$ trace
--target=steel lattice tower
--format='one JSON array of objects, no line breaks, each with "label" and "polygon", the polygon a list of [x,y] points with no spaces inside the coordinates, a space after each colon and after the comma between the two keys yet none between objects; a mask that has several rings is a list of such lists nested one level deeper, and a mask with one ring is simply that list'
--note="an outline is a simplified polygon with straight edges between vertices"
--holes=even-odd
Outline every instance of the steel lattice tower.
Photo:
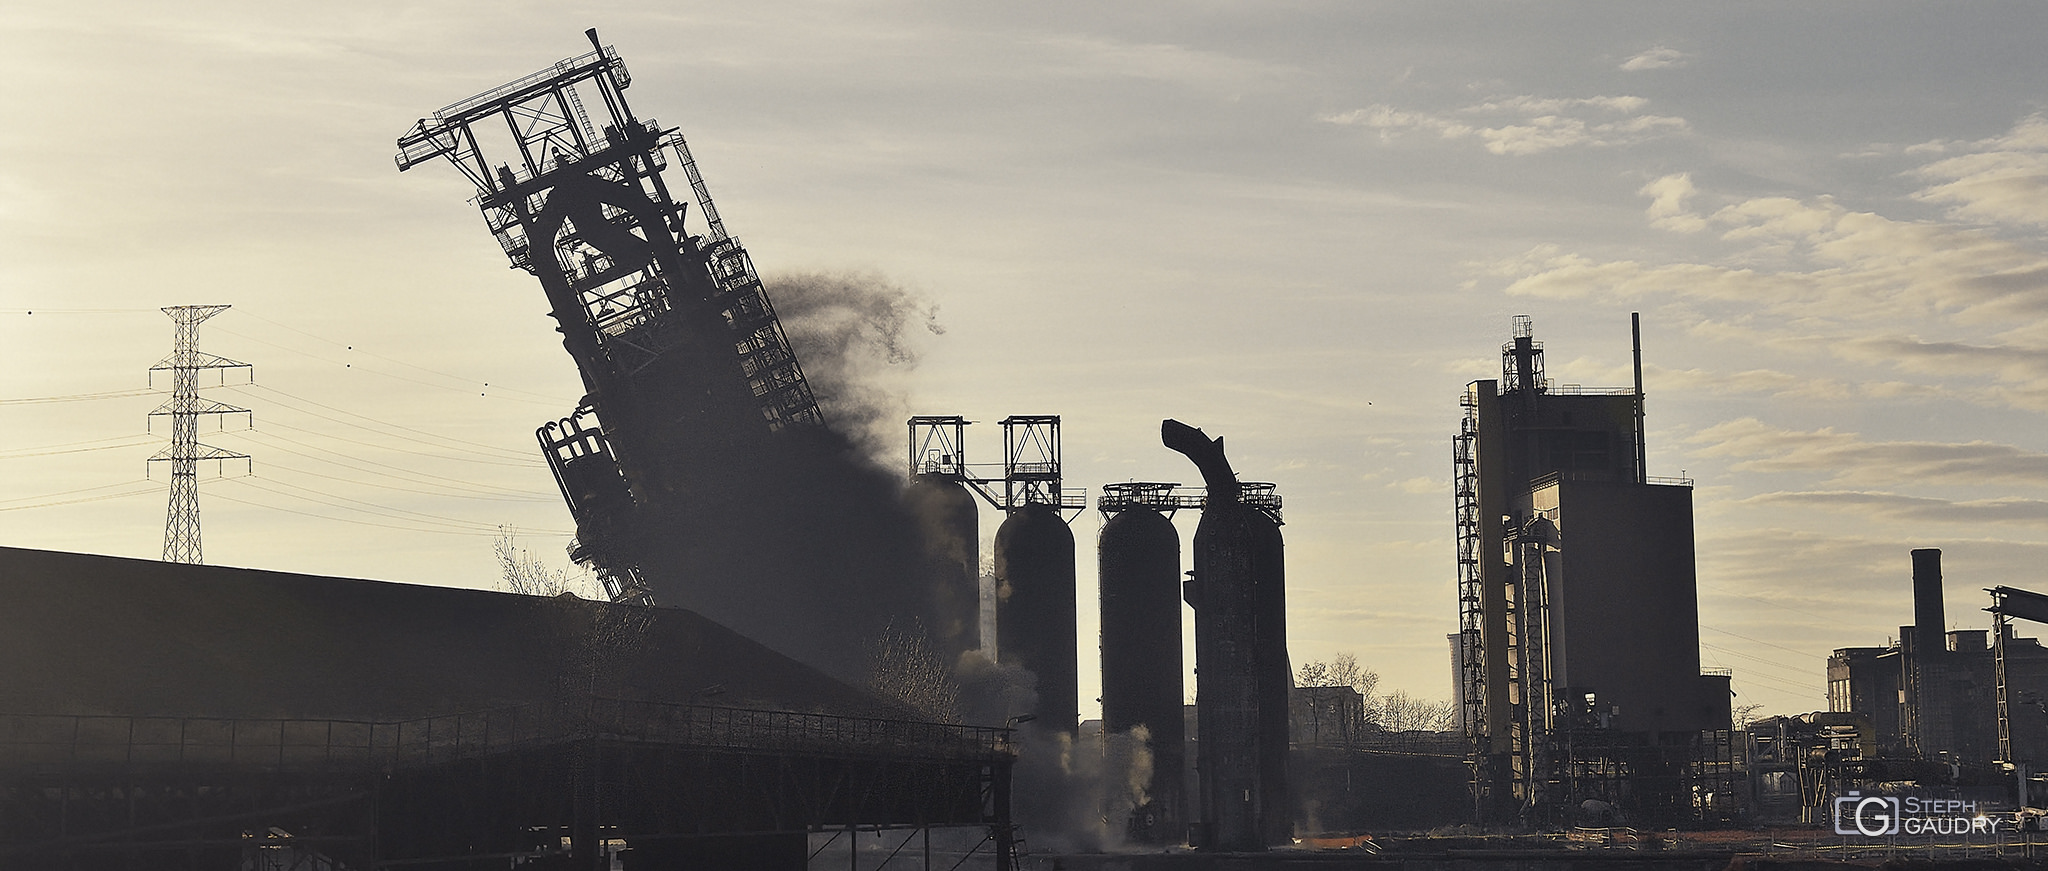
[{"label": "steel lattice tower", "polygon": [[[681,133],[633,115],[624,95],[632,80],[621,57],[588,30],[593,50],[444,108],[421,120],[398,140],[400,171],[442,158],[471,180],[488,227],[513,265],[537,277],[588,393],[569,415],[541,426],[535,434],[579,527],[571,558],[595,568],[614,601],[646,601],[640,564],[653,541],[675,534],[650,519],[737,484],[708,478],[707,469],[736,468],[785,430],[791,439],[824,426],[819,407],[746,250],[727,231]],[[701,233],[686,227],[687,203],[662,175],[671,164],[680,169],[697,207]]]},{"label": "steel lattice tower", "polygon": [[150,414],[154,416],[169,415],[172,423],[172,443],[148,461],[170,463],[172,472],[162,555],[164,562],[203,564],[196,467],[201,460],[249,459],[248,455],[199,444],[197,436],[197,421],[201,414],[246,413],[250,411],[199,396],[198,373],[205,369],[251,368],[247,364],[198,351],[198,324],[231,307],[227,305],[170,306],[160,309],[176,323],[174,352],[149,371],[171,371],[174,389],[170,399]]}]

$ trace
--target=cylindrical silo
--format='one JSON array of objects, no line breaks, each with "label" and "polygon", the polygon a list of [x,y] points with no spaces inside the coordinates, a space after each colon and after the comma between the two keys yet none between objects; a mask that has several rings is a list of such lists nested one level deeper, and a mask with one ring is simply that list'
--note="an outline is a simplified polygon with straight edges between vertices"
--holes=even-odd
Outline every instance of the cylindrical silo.
[{"label": "cylindrical silo", "polygon": [[904,494],[905,503],[917,520],[929,568],[931,611],[935,625],[929,627],[934,644],[945,662],[950,668],[963,652],[979,648],[979,514],[975,495],[960,481],[953,476],[926,474],[916,476]]},{"label": "cylindrical silo", "polygon": [[[1186,832],[1181,781],[1184,757],[1183,672],[1181,633],[1180,542],[1178,532],[1166,516],[1154,508],[1135,504],[1117,511],[1102,527],[1098,543],[1101,626],[1102,705],[1104,734],[1113,735],[1144,727],[1151,760],[1150,781],[1128,786],[1143,793],[1130,795],[1132,836],[1150,843],[1179,843]],[[1110,789],[1124,788],[1112,779]]]},{"label": "cylindrical silo", "polygon": [[1034,710],[1010,712],[1012,716],[1031,714],[1041,727],[1078,732],[1075,554],[1073,535],[1056,507],[1039,503],[1029,503],[1011,511],[996,533],[994,558],[997,604],[997,646],[1001,663],[1025,668],[1036,676],[1037,703]]}]

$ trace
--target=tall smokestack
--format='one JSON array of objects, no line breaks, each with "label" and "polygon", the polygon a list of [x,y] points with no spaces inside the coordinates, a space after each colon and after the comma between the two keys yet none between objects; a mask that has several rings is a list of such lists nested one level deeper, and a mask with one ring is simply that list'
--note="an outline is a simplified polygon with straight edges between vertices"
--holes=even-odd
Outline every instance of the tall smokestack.
[{"label": "tall smokestack", "polygon": [[1639,312],[1631,312],[1631,319],[1634,385],[1635,447],[1636,483],[1647,483],[1646,449],[1644,428],[1645,422],[1640,316]]},{"label": "tall smokestack", "polygon": [[1911,550],[1914,599],[1915,649],[1922,656],[1933,655],[1946,649],[1943,592],[1940,562],[1941,550],[1933,547]]}]

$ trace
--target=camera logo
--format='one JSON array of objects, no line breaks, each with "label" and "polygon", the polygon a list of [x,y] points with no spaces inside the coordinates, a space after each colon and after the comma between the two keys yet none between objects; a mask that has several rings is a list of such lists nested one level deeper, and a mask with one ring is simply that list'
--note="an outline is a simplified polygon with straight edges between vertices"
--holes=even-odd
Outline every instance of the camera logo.
[{"label": "camera logo", "polygon": [[1899,834],[1901,830],[1902,811],[1900,799],[1892,796],[1863,796],[1858,792],[1852,791],[1834,800],[1834,830],[1837,834],[1879,837]]}]

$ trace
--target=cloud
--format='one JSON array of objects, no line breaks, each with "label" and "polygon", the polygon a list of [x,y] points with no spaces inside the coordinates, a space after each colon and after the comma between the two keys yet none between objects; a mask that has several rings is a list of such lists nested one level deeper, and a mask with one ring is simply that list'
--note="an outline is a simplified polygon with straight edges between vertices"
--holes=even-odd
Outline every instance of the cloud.
[{"label": "cloud", "polygon": [[1823,491],[1771,492],[1739,500],[1735,504],[1785,506],[1797,509],[1817,509],[1914,522],[1975,523],[1990,522],[2040,524],[2048,521],[2048,500],[2009,498],[1954,500],[1906,495],[1877,491],[1833,490]]},{"label": "cloud", "polygon": [[[1628,260],[1602,261],[1544,246],[1495,264],[1494,274],[1517,269],[1508,294],[1563,299],[1593,296],[1687,298],[1741,302],[1781,318],[1811,318],[1832,322],[1923,321],[1942,316],[1984,323],[2001,323],[2048,314],[2048,254],[1983,230],[1931,222],[1899,221],[1870,212],[1854,212],[1825,197],[1809,200],[1763,196],[1727,206],[1705,219],[1725,240],[1750,246],[1736,262],[1782,262],[1778,270],[1696,263],[1648,264]],[[1653,200],[1651,217],[1684,201],[1684,186],[1666,177],[1643,189]]]},{"label": "cloud", "polygon": [[1441,492],[1447,489],[1448,482],[1443,479],[1425,476],[1420,476],[1396,482],[1390,482],[1387,487],[1411,494],[1424,495]]},{"label": "cloud", "polygon": [[1917,485],[1984,485],[2048,487],[2048,454],[1986,441],[1953,443],[1918,441],[1866,441],[1858,435],[1825,428],[1809,431],[1779,429],[1754,418],[1744,418],[1710,426],[1687,439],[1697,456],[1734,458],[1733,470],[1767,473],[1821,473],[1834,482],[1856,482],[1880,486],[1909,483]]},{"label": "cloud", "polygon": [[[1320,117],[1326,123],[1363,127],[1377,131],[1384,143],[1407,131],[1432,133],[1445,140],[1479,139],[1492,154],[1525,155],[1572,147],[1620,147],[1687,132],[1691,129],[1683,118],[1640,113],[1650,101],[1638,96],[1600,96],[1576,98],[1556,98],[1525,95],[1490,101],[1462,108],[1449,115],[1411,111],[1381,104]],[[1498,121],[1486,116],[1511,116]]]},{"label": "cloud", "polygon": [[1523,95],[1462,108],[1460,112],[1470,114],[1517,114],[1531,116],[1550,115],[1577,109],[1591,109],[1608,112],[1633,113],[1647,106],[1648,99],[1637,96],[1599,96],[1583,98],[1551,98]]},{"label": "cloud", "polygon": [[1652,202],[1646,211],[1653,226],[1683,232],[1696,232],[1707,228],[1707,221],[1690,211],[1687,203],[1697,192],[1688,172],[1664,176],[1644,186],[1637,193],[1652,198]]},{"label": "cloud", "polygon": [[1664,46],[1656,46],[1632,57],[1620,64],[1619,69],[1630,72],[1685,66],[1692,56],[1686,53]]},{"label": "cloud", "polygon": [[1946,153],[1953,151],[1968,152],[1931,163],[1914,171],[1915,176],[1938,182],[1915,193],[1917,200],[1950,205],[1948,216],[1955,220],[1998,224],[2002,223],[2048,227],[2048,119],[2038,114],[2022,119],[2005,135],[1971,143],[1929,143],[1913,147],[1923,152]]},{"label": "cloud", "polygon": [[1086,35],[1061,35],[1034,40],[1049,51],[1045,72],[1066,77],[1099,78],[1128,78],[1170,83],[1230,94],[1237,93],[1256,83],[1272,81],[1294,72],[1291,68],[1219,52],[1207,51],[1171,44],[1134,42]]}]

